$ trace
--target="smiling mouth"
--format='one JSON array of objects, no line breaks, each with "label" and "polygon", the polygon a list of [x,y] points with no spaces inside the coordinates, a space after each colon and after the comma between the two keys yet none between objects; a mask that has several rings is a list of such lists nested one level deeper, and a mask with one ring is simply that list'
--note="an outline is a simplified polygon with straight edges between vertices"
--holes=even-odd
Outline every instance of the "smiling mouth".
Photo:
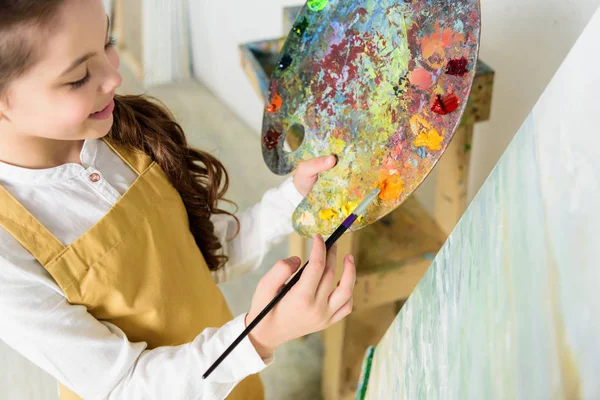
[{"label": "smiling mouth", "polygon": [[90,114],[91,115],[95,115],[101,113],[103,111],[104,111],[112,104],[113,100],[112,98],[103,108],[97,111]]},{"label": "smiling mouth", "polygon": [[110,117],[115,109],[115,105],[114,98],[110,100],[110,102],[101,110],[90,114],[88,118],[94,120],[104,120]]}]

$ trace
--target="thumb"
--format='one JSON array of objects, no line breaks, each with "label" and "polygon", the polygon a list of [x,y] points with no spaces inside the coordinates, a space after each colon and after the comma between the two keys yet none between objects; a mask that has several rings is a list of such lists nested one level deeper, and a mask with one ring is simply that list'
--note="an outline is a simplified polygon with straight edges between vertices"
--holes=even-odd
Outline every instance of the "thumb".
[{"label": "thumb", "polygon": [[299,269],[301,262],[299,257],[294,256],[277,262],[263,277],[260,282],[259,287],[261,293],[261,297],[266,297],[273,298],[285,284],[288,279]]},{"label": "thumb", "polygon": [[331,168],[336,164],[337,160],[336,156],[324,156],[322,157],[318,157],[305,161],[299,165],[298,173],[304,177],[316,177],[319,173],[327,170]]}]

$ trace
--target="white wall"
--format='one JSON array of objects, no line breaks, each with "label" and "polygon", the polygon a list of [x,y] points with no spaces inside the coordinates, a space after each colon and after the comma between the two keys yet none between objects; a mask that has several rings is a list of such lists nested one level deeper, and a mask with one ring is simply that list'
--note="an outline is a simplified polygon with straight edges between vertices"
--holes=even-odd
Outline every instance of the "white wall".
[{"label": "white wall", "polygon": [[106,11],[107,15],[112,16],[112,12],[114,1],[112,0],[102,0],[103,3]]},{"label": "white wall", "polygon": [[491,120],[476,127],[473,149],[472,167],[469,185],[471,198],[483,183],[552,77],[600,3],[600,0],[482,0],[482,30],[480,58],[491,65],[496,71]]},{"label": "white wall", "polygon": [[[469,186],[469,200],[474,195],[482,184],[527,115],[599,4],[600,0],[481,0],[482,18],[481,58],[496,70],[496,78],[491,121],[476,125],[472,164]],[[201,39],[195,43],[194,63],[194,74],[256,131],[260,132],[262,117],[262,105],[240,67],[237,49],[239,43],[281,36],[282,26],[282,7],[286,5],[298,5],[301,1],[275,0],[231,1],[189,0],[194,36]],[[433,199],[432,192],[433,180],[429,179],[417,193],[430,209]]]},{"label": "white wall", "polygon": [[255,0],[251,1],[237,0],[232,1],[188,0],[188,6],[191,17],[190,28],[194,42],[192,46],[193,56],[193,65],[195,76],[199,79],[245,121],[259,133],[261,125],[263,108],[259,98],[244,75],[239,62],[238,45],[245,42],[282,37],[283,7],[302,4],[302,1],[286,0]]}]

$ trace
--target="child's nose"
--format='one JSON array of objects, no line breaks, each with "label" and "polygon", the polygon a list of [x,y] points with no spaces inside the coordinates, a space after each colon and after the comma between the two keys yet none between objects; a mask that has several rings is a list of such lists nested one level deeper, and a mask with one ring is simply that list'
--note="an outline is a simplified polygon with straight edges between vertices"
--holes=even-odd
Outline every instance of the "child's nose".
[{"label": "child's nose", "polygon": [[121,86],[122,82],[122,77],[120,73],[117,69],[113,68],[109,68],[106,76],[102,84],[101,90],[105,93],[109,93],[114,92],[117,88]]}]

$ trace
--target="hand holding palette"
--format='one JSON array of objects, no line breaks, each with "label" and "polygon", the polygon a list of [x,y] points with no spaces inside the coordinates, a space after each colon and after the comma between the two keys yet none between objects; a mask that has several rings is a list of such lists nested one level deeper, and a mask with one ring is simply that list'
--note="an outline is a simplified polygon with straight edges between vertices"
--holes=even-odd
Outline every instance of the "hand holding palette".
[{"label": "hand holding palette", "polygon": [[339,158],[336,167],[321,174],[317,184],[296,210],[293,217],[295,230],[304,235],[313,236],[318,233],[327,236],[347,217],[360,201],[360,196],[375,186],[381,189],[378,199],[351,230],[356,230],[376,221],[395,209],[415,190],[432,169],[451,139],[462,115],[475,73],[480,27],[478,0],[432,1],[366,0],[310,0],[302,10],[282,50],[278,65],[272,76],[263,122],[262,141],[263,156],[268,167],[277,174],[289,174],[301,160],[334,153]]}]

